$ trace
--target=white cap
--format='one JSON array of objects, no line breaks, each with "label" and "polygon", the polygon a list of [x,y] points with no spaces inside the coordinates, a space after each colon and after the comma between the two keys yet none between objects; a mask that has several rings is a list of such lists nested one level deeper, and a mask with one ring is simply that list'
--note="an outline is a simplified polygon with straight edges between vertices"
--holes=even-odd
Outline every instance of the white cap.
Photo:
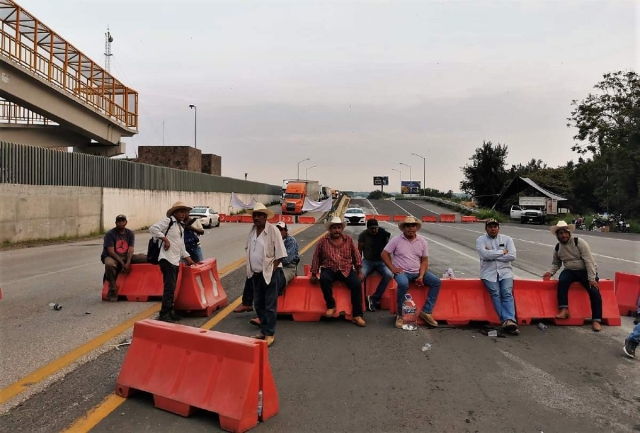
[{"label": "white cap", "polygon": [[287,224],[285,222],[281,221],[280,221],[276,223],[275,226],[286,230],[288,231]]}]

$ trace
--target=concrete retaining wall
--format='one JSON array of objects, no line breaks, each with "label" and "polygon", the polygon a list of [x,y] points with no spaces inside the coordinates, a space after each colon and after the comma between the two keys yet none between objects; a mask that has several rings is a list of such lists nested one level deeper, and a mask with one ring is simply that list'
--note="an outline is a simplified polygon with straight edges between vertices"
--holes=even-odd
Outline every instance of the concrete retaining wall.
[{"label": "concrete retaining wall", "polygon": [[[0,242],[16,242],[29,240],[84,236],[114,227],[115,215],[126,214],[129,220],[128,227],[134,230],[153,224],[161,219],[174,202],[181,201],[191,205],[206,205],[221,213],[232,214],[230,207],[231,193],[168,191],[160,191],[82,187],[22,185],[18,184],[0,184]],[[244,203],[250,202],[253,196],[256,200],[266,204],[279,200],[279,196],[242,194],[236,194]],[[234,214],[240,209],[233,209]]]}]

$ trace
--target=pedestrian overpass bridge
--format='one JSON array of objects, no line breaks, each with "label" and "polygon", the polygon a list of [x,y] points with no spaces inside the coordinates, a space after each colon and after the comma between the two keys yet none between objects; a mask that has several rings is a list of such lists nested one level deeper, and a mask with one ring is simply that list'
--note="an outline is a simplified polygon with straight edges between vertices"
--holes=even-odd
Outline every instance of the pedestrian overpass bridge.
[{"label": "pedestrian overpass bridge", "polygon": [[106,156],[113,156],[126,152],[122,138],[131,137],[138,132],[138,93],[122,83],[67,41],[12,0],[0,0],[0,136],[0,140],[43,147],[73,147],[74,151]]}]

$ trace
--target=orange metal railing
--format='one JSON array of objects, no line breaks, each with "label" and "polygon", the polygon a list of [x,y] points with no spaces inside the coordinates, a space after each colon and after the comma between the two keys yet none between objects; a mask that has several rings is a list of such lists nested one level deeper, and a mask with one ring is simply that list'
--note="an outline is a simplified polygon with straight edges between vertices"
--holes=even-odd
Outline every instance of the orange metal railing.
[{"label": "orange metal railing", "polygon": [[81,102],[105,115],[123,127],[137,131],[138,127],[138,93],[124,85],[101,67],[18,5],[12,0],[0,0],[0,19],[2,23],[0,31],[0,54],[25,68],[64,92],[71,95]]},{"label": "orange metal railing", "polygon": [[13,103],[0,98],[0,119],[8,123],[14,124],[37,125],[56,125],[56,123],[37,113]]}]

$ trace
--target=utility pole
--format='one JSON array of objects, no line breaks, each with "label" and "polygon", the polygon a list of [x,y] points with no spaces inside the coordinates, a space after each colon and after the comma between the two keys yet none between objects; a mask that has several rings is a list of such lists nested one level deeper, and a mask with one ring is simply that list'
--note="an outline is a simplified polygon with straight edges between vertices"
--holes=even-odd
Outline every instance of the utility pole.
[{"label": "utility pole", "polygon": [[105,50],[104,54],[105,58],[105,68],[106,72],[110,73],[110,60],[112,56],[111,49],[111,43],[113,42],[113,38],[111,35],[108,26],[106,34],[105,35]]},{"label": "utility pole", "polygon": [[423,182],[422,187],[423,191],[423,195],[427,195],[425,194],[426,186],[426,158],[422,156],[415,153],[413,153],[411,154],[419,157],[423,159]]},{"label": "utility pole", "polygon": [[197,149],[197,109],[196,105],[191,104],[189,105],[190,109],[194,109],[194,148]]}]

